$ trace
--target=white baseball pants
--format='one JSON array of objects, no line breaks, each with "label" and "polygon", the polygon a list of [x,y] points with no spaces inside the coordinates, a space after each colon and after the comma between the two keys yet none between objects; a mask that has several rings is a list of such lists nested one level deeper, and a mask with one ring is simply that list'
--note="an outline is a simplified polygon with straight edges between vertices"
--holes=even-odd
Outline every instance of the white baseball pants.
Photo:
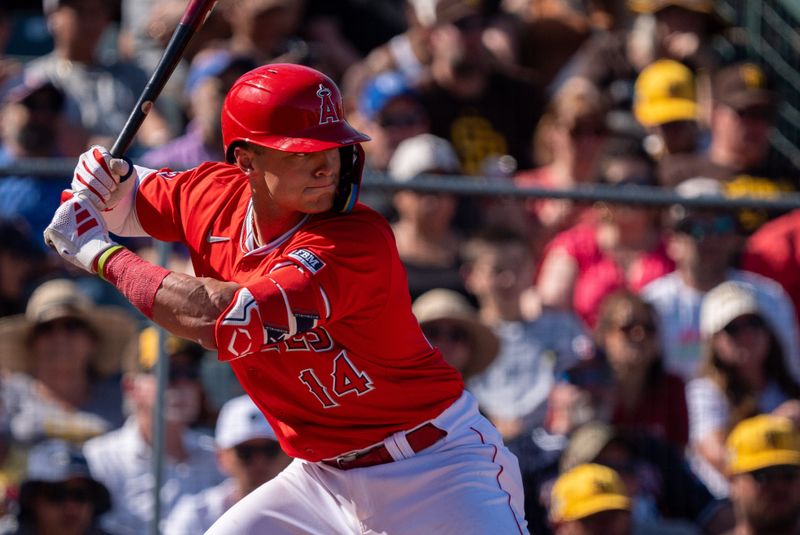
[{"label": "white baseball pants", "polygon": [[479,412],[474,398],[466,390],[461,398],[431,422],[449,433],[446,437],[427,449],[407,457],[395,446],[389,448],[395,462],[344,471],[325,464],[296,459],[278,476],[260,487],[233,506],[208,530],[207,535],[422,535],[516,535],[528,533],[524,518],[523,491],[517,459],[504,445],[498,431]]}]

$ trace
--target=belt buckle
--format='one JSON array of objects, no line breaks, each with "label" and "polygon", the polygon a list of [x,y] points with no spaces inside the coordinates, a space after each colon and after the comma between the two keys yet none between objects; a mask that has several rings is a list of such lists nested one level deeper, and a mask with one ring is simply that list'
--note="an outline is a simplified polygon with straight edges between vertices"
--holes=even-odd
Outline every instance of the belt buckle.
[{"label": "belt buckle", "polygon": [[351,462],[355,460],[359,457],[359,452],[354,452],[340,456],[335,459],[336,466],[341,469],[344,469],[343,463],[347,463]]}]

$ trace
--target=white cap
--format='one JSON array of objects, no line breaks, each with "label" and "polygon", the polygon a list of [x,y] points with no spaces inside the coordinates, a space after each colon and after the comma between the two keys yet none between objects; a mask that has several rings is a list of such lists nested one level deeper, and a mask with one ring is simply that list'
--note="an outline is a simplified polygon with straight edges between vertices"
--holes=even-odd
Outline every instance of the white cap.
[{"label": "white cap", "polygon": [[389,173],[393,179],[399,182],[405,182],[420,174],[431,173],[458,173],[462,170],[459,160],[451,143],[445,139],[425,133],[403,140],[398,146],[392,156],[388,166]]},{"label": "white cap", "polygon": [[693,177],[680,182],[675,188],[675,193],[681,197],[690,198],[706,197],[710,196],[715,197],[722,197],[725,193],[722,183],[717,179],[705,177]]},{"label": "white cap", "polygon": [[253,439],[270,439],[276,442],[277,438],[273,430],[262,413],[247,395],[242,395],[226,402],[221,409],[217,421],[215,439],[218,447],[225,449],[233,447]]},{"label": "white cap", "polygon": [[713,288],[703,298],[700,315],[700,331],[703,338],[707,338],[721,331],[724,327],[737,318],[744,315],[753,314],[761,315],[754,289],[750,285],[734,281],[726,281]]},{"label": "white cap", "polygon": [[50,482],[59,482],[74,478],[92,478],[87,461],[80,450],[61,440],[54,439],[41,442],[34,446],[29,453],[27,461],[27,479],[32,480]]}]

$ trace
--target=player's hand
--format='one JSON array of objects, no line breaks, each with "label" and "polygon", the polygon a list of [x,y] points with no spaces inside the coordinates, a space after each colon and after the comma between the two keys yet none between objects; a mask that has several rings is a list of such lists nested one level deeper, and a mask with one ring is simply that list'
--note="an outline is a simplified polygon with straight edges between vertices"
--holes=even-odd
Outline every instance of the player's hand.
[{"label": "player's hand", "polygon": [[91,273],[95,273],[94,261],[102,252],[117,244],[110,239],[105,223],[97,210],[90,200],[82,195],[73,195],[71,191],[67,190],[62,195],[62,203],[56,211],[52,220],[44,232],[45,243],[52,248],[63,258],[70,263]]},{"label": "player's hand", "polygon": [[72,191],[77,195],[82,195],[88,198],[99,210],[111,210],[134,185],[136,181],[136,170],[133,164],[127,159],[113,158],[105,148],[95,145],[81,155],[75,169],[71,185]]}]

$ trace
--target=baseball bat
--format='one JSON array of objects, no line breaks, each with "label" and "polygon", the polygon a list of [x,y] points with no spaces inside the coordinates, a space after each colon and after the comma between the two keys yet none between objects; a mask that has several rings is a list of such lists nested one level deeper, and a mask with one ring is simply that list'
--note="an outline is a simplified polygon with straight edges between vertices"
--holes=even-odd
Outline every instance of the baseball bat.
[{"label": "baseball bat", "polygon": [[190,0],[179,23],[173,33],[157,65],[112,147],[109,153],[115,158],[122,158],[133,140],[137,132],[178,63],[189,41],[205,21],[218,0]]}]

